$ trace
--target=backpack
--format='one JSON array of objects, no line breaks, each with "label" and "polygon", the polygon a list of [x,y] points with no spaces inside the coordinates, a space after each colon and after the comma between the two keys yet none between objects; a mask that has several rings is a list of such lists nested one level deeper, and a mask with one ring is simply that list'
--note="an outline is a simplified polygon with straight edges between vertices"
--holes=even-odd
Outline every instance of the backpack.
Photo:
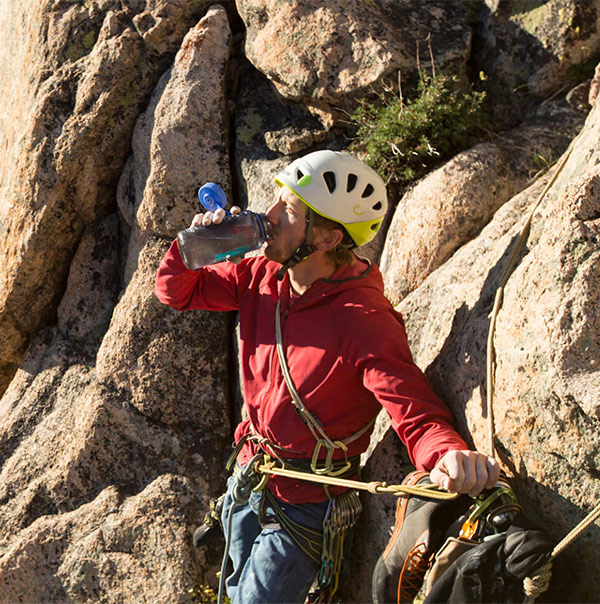
[{"label": "backpack", "polygon": [[[375,604],[403,602],[412,602],[419,592],[424,598],[424,604],[479,602],[523,602],[523,579],[545,562],[554,544],[549,537],[526,519],[513,491],[506,479],[500,479],[494,488],[486,490],[475,499],[463,494],[451,501],[433,500],[414,495],[401,495],[397,504],[395,525],[388,545],[376,563],[372,580],[372,597]],[[407,485],[431,484],[428,472],[412,472],[402,482]]]}]

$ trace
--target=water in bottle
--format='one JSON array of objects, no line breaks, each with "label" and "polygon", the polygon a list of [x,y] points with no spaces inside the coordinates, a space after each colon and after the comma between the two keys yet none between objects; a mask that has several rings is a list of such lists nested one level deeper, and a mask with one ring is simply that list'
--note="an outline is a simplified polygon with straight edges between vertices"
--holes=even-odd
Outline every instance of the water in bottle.
[{"label": "water in bottle", "polygon": [[[271,226],[265,215],[249,211],[244,211],[236,215],[227,214],[221,223],[190,228],[179,232],[177,236],[179,250],[183,261],[187,268],[195,270],[203,266],[218,263],[237,256],[241,256],[250,251],[257,249],[271,238]],[[215,211],[219,208],[223,208],[226,202],[225,195],[219,187],[213,183],[208,183],[199,190],[199,197],[204,206],[211,211]]]}]

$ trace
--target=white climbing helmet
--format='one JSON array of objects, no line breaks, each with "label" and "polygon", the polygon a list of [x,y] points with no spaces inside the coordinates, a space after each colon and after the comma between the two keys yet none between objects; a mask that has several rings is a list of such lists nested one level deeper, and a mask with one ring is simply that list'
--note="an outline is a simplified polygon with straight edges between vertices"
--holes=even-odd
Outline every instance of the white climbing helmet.
[{"label": "white climbing helmet", "polygon": [[311,153],[294,161],[274,178],[279,186],[286,186],[316,213],[343,225],[357,246],[361,246],[371,241],[379,229],[387,209],[387,194],[385,184],[378,174],[360,160],[346,153],[324,150]]}]

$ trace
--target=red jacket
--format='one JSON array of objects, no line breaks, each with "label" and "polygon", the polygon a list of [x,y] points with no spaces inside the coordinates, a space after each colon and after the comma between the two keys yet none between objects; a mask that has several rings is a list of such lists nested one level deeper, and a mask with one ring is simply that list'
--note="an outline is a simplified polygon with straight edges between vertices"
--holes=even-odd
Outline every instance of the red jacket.
[{"label": "red jacket", "polygon": [[[275,346],[275,313],[277,301],[281,297],[283,343],[292,379],[305,405],[318,418],[330,440],[341,440],[357,432],[371,421],[383,406],[390,415],[393,428],[407,447],[411,459],[417,468],[430,470],[448,450],[469,448],[453,428],[450,411],[433,391],[422,373],[413,362],[402,317],[383,295],[383,280],[377,267],[357,258],[352,266],[340,268],[331,279],[319,279],[301,296],[291,302],[288,276],[278,282],[276,275],[279,265],[261,256],[245,259],[239,264],[221,263],[193,272],[184,267],[175,241],[159,265],[155,291],[160,301],[178,310],[201,309],[219,311],[239,311],[241,346],[240,352],[244,397],[250,419],[239,424],[234,435],[237,442],[248,431],[250,421],[257,433],[286,450],[281,456],[311,458],[315,445],[314,438],[295,410],[282,373]],[[270,491],[285,501],[296,503],[326,500],[323,488],[315,484],[274,477],[269,480]],[[348,455],[358,455],[368,447],[370,429],[363,436],[348,445]],[[238,458],[239,463],[246,463],[254,453],[254,446],[246,442]]]}]

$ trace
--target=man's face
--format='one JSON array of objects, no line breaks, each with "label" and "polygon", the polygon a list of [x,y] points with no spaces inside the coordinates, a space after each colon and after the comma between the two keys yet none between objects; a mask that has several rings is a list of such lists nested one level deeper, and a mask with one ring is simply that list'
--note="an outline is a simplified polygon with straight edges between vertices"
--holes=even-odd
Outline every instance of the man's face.
[{"label": "man's face", "polygon": [[266,214],[272,225],[273,238],[268,243],[264,253],[267,258],[279,263],[285,263],[293,254],[299,246],[303,243],[306,231],[307,206],[293,193],[286,186],[280,188],[277,200],[269,209]]}]

